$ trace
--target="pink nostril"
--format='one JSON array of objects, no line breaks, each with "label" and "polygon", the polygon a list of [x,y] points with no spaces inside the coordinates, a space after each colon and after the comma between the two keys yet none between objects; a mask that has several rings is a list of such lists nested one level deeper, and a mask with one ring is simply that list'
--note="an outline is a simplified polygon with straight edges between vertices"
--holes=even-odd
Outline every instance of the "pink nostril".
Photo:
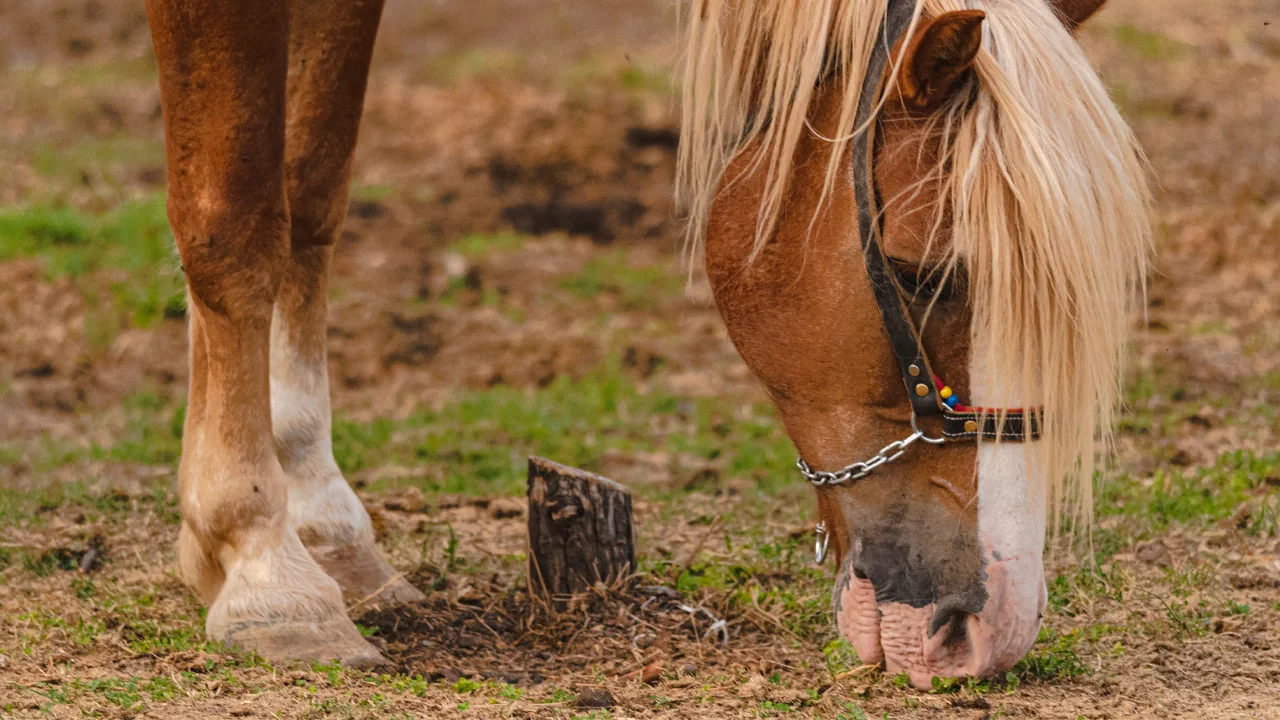
[{"label": "pink nostril", "polygon": [[953,624],[953,629],[963,632],[964,622],[966,617],[980,613],[987,597],[984,591],[978,600],[968,594],[951,594],[944,597],[936,603],[927,631],[928,637],[932,638],[943,628]]}]

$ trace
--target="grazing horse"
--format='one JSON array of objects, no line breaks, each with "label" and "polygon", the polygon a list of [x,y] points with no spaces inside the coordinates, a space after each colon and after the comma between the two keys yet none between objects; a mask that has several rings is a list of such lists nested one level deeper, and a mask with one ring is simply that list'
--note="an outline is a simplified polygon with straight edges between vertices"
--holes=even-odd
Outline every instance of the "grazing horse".
[{"label": "grazing horse", "polygon": [[[840,567],[834,595],[838,625],[867,663],[883,660],[925,685],[933,675],[987,674],[1012,665],[1033,642],[1044,599],[1042,555],[1046,508],[1063,504],[1062,477],[1083,477],[1080,507],[1086,508],[1096,440],[1109,427],[1125,325],[1124,302],[1144,270],[1149,242],[1143,169],[1134,142],[1070,34],[1102,0],[938,0],[696,0],[690,23],[681,178],[721,312],[741,354],[767,387],[801,455]],[[168,175],[168,212],[188,284],[191,376],[180,472],[179,572],[206,606],[209,637],[272,659],[335,659],[357,667],[384,662],[347,617],[346,602],[398,603],[422,598],[377,552],[369,517],[333,460],[325,342],[327,280],[347,201],[352,157],[382,0],[146,1],[160,76]],[[904,378],[912,393],[909,414],[900,392]]]},{"label": "grazing horse", "polygon": [[883,663],[925,689],[934,677],[985,676],[1011,668],[1034,644],[1046,600],[1043,558],[1047,519],[1071,507],[1076,528],[1087,526],[1095,457],[1104,448],[1116,404],[1129,301],[1141,293],[1151,247],[1145,165],[1134,139],[1072,34],[1105,0],[699,0],[690,11],[679,182],[720,312],[740,355],[764,384],[800,454],[801,474],[817,487],[820,559],[831,544],[838,567],[833,597],[836,625],[865,663]]}]

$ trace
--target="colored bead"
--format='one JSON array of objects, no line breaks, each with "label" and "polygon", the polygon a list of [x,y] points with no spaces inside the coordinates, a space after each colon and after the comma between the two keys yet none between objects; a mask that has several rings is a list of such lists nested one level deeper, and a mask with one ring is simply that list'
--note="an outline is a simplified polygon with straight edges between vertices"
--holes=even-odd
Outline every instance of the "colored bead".
[{"label": "colored bead", "polygon": [[945,400],[951,398],[953,394],[952,389],[948,386],[946,386],[941,389],[940,393],[941,397]]},{"label": "colored bead", "polygon": [[958,397],[954,395],[944,401],[948,407],[954,409],[958,404]]}]

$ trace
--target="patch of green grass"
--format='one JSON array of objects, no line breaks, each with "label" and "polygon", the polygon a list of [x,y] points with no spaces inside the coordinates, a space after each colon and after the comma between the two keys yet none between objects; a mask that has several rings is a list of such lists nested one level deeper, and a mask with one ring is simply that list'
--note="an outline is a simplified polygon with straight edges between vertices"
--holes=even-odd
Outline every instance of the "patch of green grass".
[{"label": "patch of green grass", "polygon": [[186,406],[184,402],[172,407],[166,399],[153,392],[144,390],[124,397],[123,404],[129,419],[125,433],[121,441],[105,452],[106,456],[114,460],[154,465],[169,465],[176,464],[181,454],[182,433]]},{"label": "patch of green grass", "polygon": [[84,295],[88,309],[85,333],[97,344],[107,343],[124,327],[148,327],[164,317],[181,317],[185,312],[184,286],[166,215],[163,194],[126,202],[103,214],[92,214],[57,205],[0,208],[0,261],[23,257],[39,258],[49,278],[70,277]]},{"label": "patch of green grass", "polygon": [[617,81],[620,86],[629,90],[660,94],[669,94],[674,90],[672,74],[669,69],[650,67],[629,62],[617,71]]},{"label": "patch of green grass", "polygon": [[824,644],[822,651],[827,669],[831,675],[835,676],[859,666],[860,661],[854,647],[840,636]]},{"label": "patch of green grass", "polygon": [[[29,446],[8,446],[0,457],[0,467],[21,465],[38,472],[45,472],[72,463],[105,460],[163,466],[174,466],[180,456],[185,403],[173,401],[148,389],[124,397],[121,402],[126,414],[126,425],[116,444],[107,447],[96,445],[70,445],[45,438]],[[47,484],[31,490],[0,488],[0,527],[26,521],[38,523],[42,515],[72,504],[84,510],[90,519],[102,515],[131,511],[136,506],[143,507],[169,522],[177,522],[178,516],[170,480],[158,479],[152,484],[150,496],[131,497],[110,488],[100,487],[90,480]]]},{"label": "patch of green grass", "polygon": [[759,702],[757,708],[758,710],[757,715],[761,717],[770,717],[778,714],[782,714],[794,712],[795,708],[788,704],[774,701],[765,700]]},{"label": "patch of green grass", "polygon": [[1251,613],[1250,606],[1246,603],[1242,603],[1234,599],[1229,599],[1226,608],[1227,615],[1243,616],[1247,616]]},{"label": "patch of green grass", "polygon": [[1083,639],[1083,633],[1078,629],[1060,634],[1051,627],[1044,627],[1040,631],[1035,644],[1030,651],[1011,671],[1017,677],[1023,679],[1033,678],[1044,681],[1059,681],[1071,679],[1090,672],[1079,656],[1076,650]]},{"label": "patch of green grass", "polygon": [[382,202],[394,196],[397,192],[397,188],[393,185],[361,183],[353,183],[349,192],[349,199],[353,201],[366,202]]},{"label": "patch of green grass", "polygon": [[420,74],[422,80],[445,84],[450,84],[470,80],[486,78],[508,78],[523,74],[526,60],[519,54],[514,52],[488,49],[475,49],[462,52],[434,56],[423,68]]},{"label": "patch of green grass", "polygon": [[497,233],[495,234],[469,234],[459,239],[451,245],[451,249],[470,259],[479,259],[493,254],[517,251],[521,248],[526,240],[525,236],[514,233]]},{"label": "patch of green grass", "polygon": [[1102,487],[1096,512],[1100,516],[1123,515],[1140,518],[1157,531],[1173,526],[1205,527],[1232,516],[1243,506],[1249,512],[1239,519],[1244,527],[1258,533],[1274,533],[1274,520],[1269,502],[1275,493],[1271,488],[1280,476],[1280,452],[1257,454],[1250,451],[1239,450],[1224,453],[1213,466],[1190,473],[1160,470],[1147,482],[1124,476]]},{"label": "patch of green grass", "polygon": [[22,555],[21,560],[25,571],[40,577],[48,577],[59,571],[75,571],[78,567],[78,559],[75,553],[65,548],[55,548],[49,550]]},{"label": "patch of green grass", "polygon": [[177,652],[200,650],[207,652],[219,652],[221,648],[220,644],[209,642],[205,637],[202,624],[197,618],[187,618],[189,622],[173,625],[167,619],[165,625],[149,620],[139,620],[126,623],[122,630],[122,637],[134,653],[159,656]]},{"label": "patch of green grass", "polygon": [[348,474],[390,463],[423,468],[417,482],[424,490],[474,494],[523,493],[529,455],[538,455],[589,470],[597,470],[606,451],[687,453],[702,459],[723,461],[725,473],[753,479],[767,492],[792,481],[793,450],[769,407],[743,407],[723,399],[688,400],[658,389],[643,391],[619,368],[620,363],[611,359],[603,368],[577,381],[564,376],[536,392],[503,387],[462,393],[438,410],[421,410],[402,420],[379,419],[365,424],[338,417],[334,423],[334,452],[340,466]]},{"label": "patch of green grass", "polygon": [[41,175],[71,187],[88,182],[102,182],[117,188],[131,180],[124,171],[135,171],[141,166],[163,166],[164,150],[162,141],[152,139],[146,140],[127,135],[114,137],[85,139],[68,146],[41,145],[34,153],[33,166]]},{"label": "patch of green grass", "polygon": [[1083,564],[1073,571],[1056,576],[1048,585],[1048,607],[1054,614],[1072,617],[1089,612],[1089,609],[1098,598],[1105,598],[1118,602],[1122,601],[1124,591],[1131,585],[1131,580],[1119,566],[1104,567],[1100,562],[1093,564]]},{"label": "patch of green grass", "polygon": [[573,701],[576,696],[571,692],[562,688],[552,688],[552,691],[546,701],[553,703],[565,703]]},{"label": "patch of green grass", "polygon": [[586,93],[621,89],[636,99],[655,96],[670,96],[676,87],[671,69],[630,57],[623,58],[615,55],[598,54],[589,56],[565,66],[556,79],[557,84],[580,96]]},{"label": "patch of green grass", "polygon": [[560,282],[561,288],[583,299],[592,299],[603,294],[615,295],[622,309],[637,310],[654,308],[664,299],[678,294],[683,286],[682,274],[664,268],[650,265],[636,267],[630,264],[625,254],[619,251],[593,258],[576,274]]},{"label": "patch of green grass", "polygon": [[[76,508],[84,514],[87,522],[95,522],[99,517],[133,512],[152,513],[164,522],[176,524],[179,520],[176,498],[171,479],[158,477],[152,484],[148,495],[130,496],[111,488],[99,487],[87,481],[50,484],[34,490],[25,490],[0,488],[0,528],[23,524],[39,526],[47,514],[63,508]],[[16,558],[33,572],[47,575],[59,570],[74,570],[75,559],[60,556],[61,551],[55,550],[36,552],[12,551],[11,559]]]},{"label": "patch of green grass", "polygon": [[49,705],[69,704],[84,696],[95,696],[126,711],[140,710],[146,702],[166,702],[185,694],[184,686],[195,686],[195,682],[176,681],[169,677],[160,676],[151,678],[102,678],[91,680],[73,679],[60,685],[41,683],[25,689],[35,695],[49,700]]},{"label": "patch of green grass", "polygon": [[1152,60],[1168,60],[1177,58],[1185,54],[1187,48],[1184,44],[1164,35],[1148,31],[1129,24],[1122,24],[1111,27],[1111,33],[1113,38],[1122,45],[1133,50],[1143,57]]},{"label": "patch of green grass", "polygon": [[7,79],[13,82],[29,83],[47,93],[51,89],[67,86],[86,87],[105,87],[118,90],[120,85],[132,83],[148,83],[154,87],[157,64],[153,53],[145,52],[134,57],[124,58],[114,58],[109,61],[94,61],[42,64],[26,68],[14,68],[6,70]]},{"label": "patch of green grass", "polygon": [[1164,608],[1167,621],[1179,635],[1194,636],[1202,636],[1208,633],[1213,620],[1213,612],[1209,602],[1199,592],[1210,585],[1215,579],[1214,570],[1206,565],[1201,565],[1172,566],[1165,569],[1165,580],[1168,585],[1168,592],[1158,594],[1154,597]]},{"label": "patch of green grass", "polygon": [[867,720],[868,717],[863,709],[856,704],[848,702],[844,704],[842,712],[837,713],[836,720]]},{"label": "patch of green grass", "polygon": [[826,642],[831,630],[830,601],[830,578],[819,568],[814,566],[803,539],[786,538],[767,540],[757,536],[758,530],[747,530],[744,538],[740,534],[734,562],[693,562],[684,568],[680,558],[641,557],[641,573],[665,580],[682,593],[699,600],[704,607],[718,607],[749,615],[758,624],[800,643],[824,643],[823,654],[828,670],[834,675],[857,666],[857,656],[850,645],[839,639]]}]

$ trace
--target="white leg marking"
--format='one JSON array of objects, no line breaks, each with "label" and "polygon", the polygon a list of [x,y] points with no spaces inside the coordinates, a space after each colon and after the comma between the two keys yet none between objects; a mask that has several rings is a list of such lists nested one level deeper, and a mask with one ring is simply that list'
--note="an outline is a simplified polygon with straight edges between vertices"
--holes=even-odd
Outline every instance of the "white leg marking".
[{"label": "white leg marking", "polygon": [[332,543],[374,542],[372,527],[368,514],[344,478],[333,456],[331,413],[327,364],[322,360],[317,362],[301,357],[291,343],[289,329],[277,306],[272,323],[270,366],[270,388],[273,430],[278,456],[289,482],[289,517],[305,540],[317,539]]}]

